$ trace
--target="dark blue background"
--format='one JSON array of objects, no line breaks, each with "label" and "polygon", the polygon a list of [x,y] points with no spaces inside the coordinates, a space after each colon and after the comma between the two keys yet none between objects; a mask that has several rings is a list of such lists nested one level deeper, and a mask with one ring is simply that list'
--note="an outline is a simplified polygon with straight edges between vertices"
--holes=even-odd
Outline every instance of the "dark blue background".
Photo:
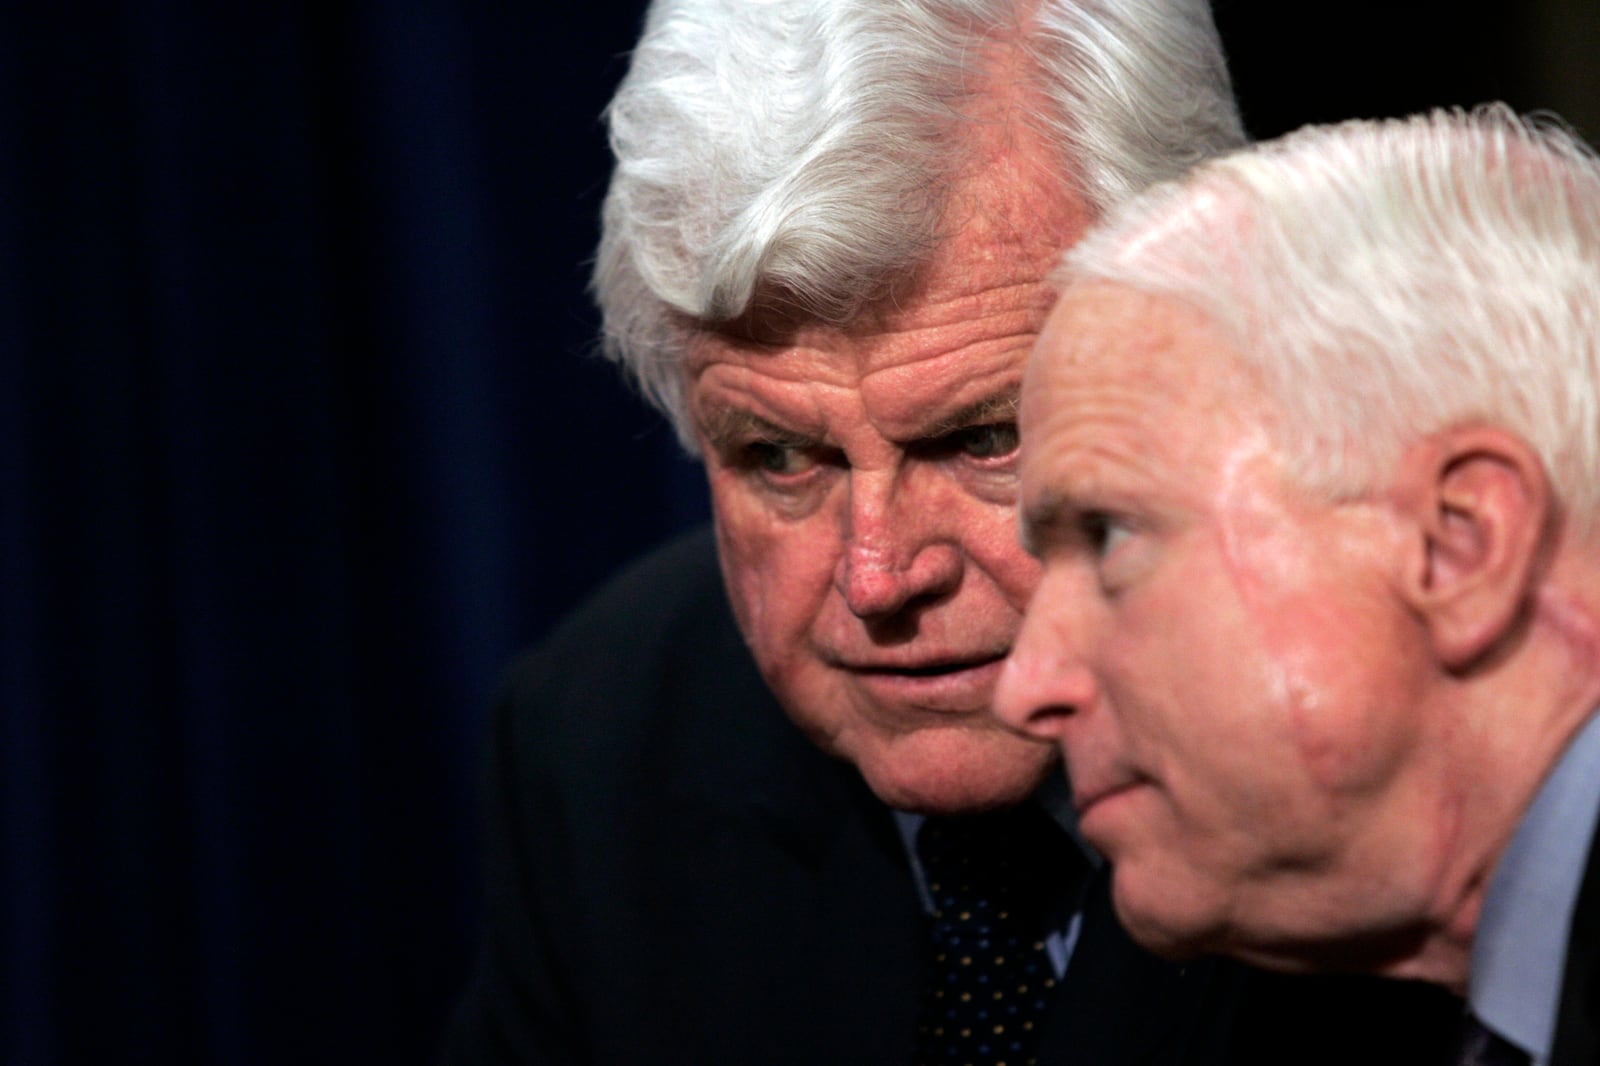
[{"label": "dark blue background", "polygon": [[[698,472],[592,351],[595,321],[583,288],[607,162],[598,116],[636,32],[642,0],[573,5],[395,2],[216,6],[127,2],[0,10],[0,924],[0,1062],[426,1062],[469,961],[474,924],[476,758],[487,700],[502,666],[618,563],[705,513]],[[1252,131],[1268,135],[1305,121],[1499,97],[1543,105],[1509,19],[1467,25],[1448,3],[1343,5],[1323,17],[1271,0],[1231,0],[1219,8]]]}]

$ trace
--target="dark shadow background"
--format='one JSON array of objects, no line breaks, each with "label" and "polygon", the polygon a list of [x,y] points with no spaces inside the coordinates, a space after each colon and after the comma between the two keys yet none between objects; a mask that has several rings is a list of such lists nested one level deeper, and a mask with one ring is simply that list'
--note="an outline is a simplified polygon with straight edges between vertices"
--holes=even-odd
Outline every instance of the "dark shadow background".
[{"label": "dark shadow background", "polygon": [[[0,1060],[8,1064],[426,1062],[469,961],[475,920],[475,763],[486,704],[500,668],[620,562],[704,514],[703,488],[662,427],[590,352],[596,323],[583,288],[607,161],[598,116],[636,31],[643,0],[577,6],[424,1],[229,6],[127,1],[0,10],[0,805]],[[1460,5],[1363,0],[1319,8],[1268,0],[1218,0],[1250,129],[1268,136],[1304,122],[1498,98],[1562,110],[1594,132],[1596,16],[1587,0]]]}]

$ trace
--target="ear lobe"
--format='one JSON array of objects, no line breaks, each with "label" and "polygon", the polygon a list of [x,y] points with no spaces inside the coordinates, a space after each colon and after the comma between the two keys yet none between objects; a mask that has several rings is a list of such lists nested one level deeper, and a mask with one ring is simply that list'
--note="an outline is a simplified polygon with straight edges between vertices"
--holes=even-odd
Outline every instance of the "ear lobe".
[{"label": "ear lobe", "polygon": [[1437,661],[1451,672],[1463,672],[1503,645],[1516,632],[1537,581],[1553,504],[1547,477],[1539,457],[1519,437],[1496,427],[1472,427],[1445,431],[1416,446],[1404,460],[1403,475],[1410,483],[1405,494],[1419,528],[1421,554],[1407,579],[1406,599],[1425,621]]}]

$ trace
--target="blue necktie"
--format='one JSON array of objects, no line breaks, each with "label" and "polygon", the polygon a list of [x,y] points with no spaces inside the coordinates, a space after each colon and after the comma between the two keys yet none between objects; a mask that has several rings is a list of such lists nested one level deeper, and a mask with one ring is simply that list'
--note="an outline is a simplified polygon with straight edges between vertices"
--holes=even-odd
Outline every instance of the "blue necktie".
[{"label": "blue necktie", "polygon": [[1041,1028],[1058,982],[1044,943],[1059,918],[1070,909],[1087,866],[1081,852],[1050,817],[1032,803],[1012,810],[975,815],[928,817],[918,831],[917,850],[934,904],[929,975],[919,1021],[916,1062],[921,1066],[956,1064],[1020,1066],[1035,1062]]}]

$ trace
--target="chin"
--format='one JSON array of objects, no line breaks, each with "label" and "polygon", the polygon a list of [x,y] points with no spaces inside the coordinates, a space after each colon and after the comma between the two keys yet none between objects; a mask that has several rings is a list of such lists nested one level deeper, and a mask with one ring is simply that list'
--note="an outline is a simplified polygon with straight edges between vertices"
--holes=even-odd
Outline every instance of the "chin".
[{"label": "chin", "polygon": [[1193,877],[1168,872],[1155,878],[1157,884],[1153,891],[1143,893],[1136,869],[1129,863],[1120,865],[1112,857],[1112,900],[1117,917],[1131,938],[1152,953],[1172,961],[1185,961],[1200,956],[1222,952],[1223,921],[1208,912],[1193,889],[1196,883]]},{"label": "chin", "polygon": [[952,814],[1013,806],[1029,797],[1057,766],[1055,747],[997,731],[921,730],[915,733],[866,744],[860,750],[843,753],[856,765],[875,794],[893,809],[928,814]]}]

